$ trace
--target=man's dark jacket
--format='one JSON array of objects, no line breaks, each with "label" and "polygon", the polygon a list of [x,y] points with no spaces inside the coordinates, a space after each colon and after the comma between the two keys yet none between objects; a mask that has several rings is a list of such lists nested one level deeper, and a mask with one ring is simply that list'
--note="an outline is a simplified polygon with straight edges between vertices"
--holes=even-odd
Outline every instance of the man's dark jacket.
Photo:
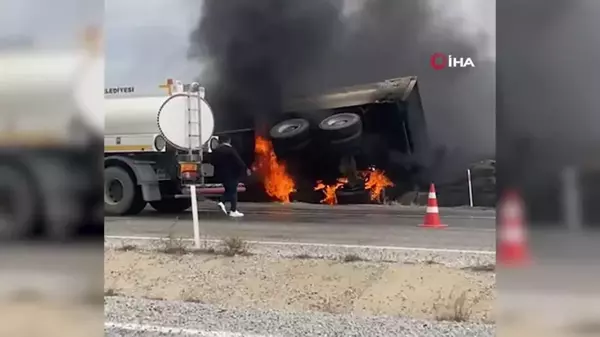
[{"label": "man's dark jacket", "polygon": [[212,152],[212,159],[211,161],[215,168],[215,177],[221,182],[239,181],[245,174],[247,169],[246,165],[237,152],[232,146],[223,144]]}]

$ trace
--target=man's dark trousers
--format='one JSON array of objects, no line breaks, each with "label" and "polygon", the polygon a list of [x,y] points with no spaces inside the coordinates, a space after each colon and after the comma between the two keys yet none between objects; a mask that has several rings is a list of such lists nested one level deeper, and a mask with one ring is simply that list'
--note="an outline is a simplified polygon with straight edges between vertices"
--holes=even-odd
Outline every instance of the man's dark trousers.
[{"label": "man's dark trousers", "polygon": [[238,198],[237,193],[237,189],[239,182],[235,179],[230,178],[223,181],[224,190],[225,190],[221,198],[221,202],[225,203],[228,202],[230,203],[230,211],[233,212],[237,211],[237,200]]}]

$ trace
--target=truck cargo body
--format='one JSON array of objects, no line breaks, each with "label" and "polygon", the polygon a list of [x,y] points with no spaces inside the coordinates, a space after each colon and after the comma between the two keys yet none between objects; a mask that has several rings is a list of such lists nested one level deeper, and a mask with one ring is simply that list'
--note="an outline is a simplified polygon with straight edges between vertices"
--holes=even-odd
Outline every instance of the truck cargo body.
[{"label": "truck cargo body", "polygon": [[[395,198],[410,190],[426,187],[429,182],[428,169],[433,157],[428,137],[426,122],[416,77],[402,77],[374,83],[338,89],[318,96],[289,100],[280,120],[275,122],[269,134],[279,158],[286,162],[299,187],[295,200],[312,201],[313,187],[318,180],[331,182],[353,170],[361,171],[373,167],[384,170],[394,183],[394,187],[389,189],[389,196]],[[253,148],[252,135],[238,132],[238,146],[248,162],[252,161]],[[243,198],[258,198],[261,184],[257,181],[255,185],[247,185],[248,192]],[[359,181],[357,186],[344,186],[338,193],[360,193],[362,189]],[[286,136],[285,125],[290,126],[291,137]],[[298,128],[304,128],[303,123],[308,125],[307,130],[298,133]],[[324,126],[328,122],[338,125],[333,127]]]}]

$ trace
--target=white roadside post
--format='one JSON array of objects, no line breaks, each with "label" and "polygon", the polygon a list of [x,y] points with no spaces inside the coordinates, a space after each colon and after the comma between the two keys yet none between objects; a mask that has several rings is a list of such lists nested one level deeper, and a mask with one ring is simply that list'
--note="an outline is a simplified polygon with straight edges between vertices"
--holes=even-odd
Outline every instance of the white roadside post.
[{"label": "white roadside post", "polygon": [[192,184],[190,187],[191,200],[192,212],[193,222],[194,238],[195,248],[200,249],[201,247],[200,235],[199,222],[199,218],[197,194],[196,185]]},{"label": "white roadside post", "polygon": [[473,198],[473,194],[471,177],[471,173],[470,169],[467,169],[468,186],[469,196],[469,203],[470,207],[474,207]]},{"label": "white roadside post", "polygon": [[[203,92],[200,92],[199,83],[193,83],[188,90],[190,97],[197,97],[197,110],[192,110],[190,100],[190,130],[193,124],[191,119],[192,115],[192,111],[196,112],[195,117],[196,115],[197,120],[195,124],[198,128],[198,134],[200,166],[200,180],[202,185],[204,182],[203,160],[202,123],[202,101],[204,98]],[[195,247],[197,249],[201,248],[200,234],[199,221],[198,202],[196,185],[194,183],[190,188],[192,207],[193,226]],[[190,134],[191,136],[191,129]]]}]

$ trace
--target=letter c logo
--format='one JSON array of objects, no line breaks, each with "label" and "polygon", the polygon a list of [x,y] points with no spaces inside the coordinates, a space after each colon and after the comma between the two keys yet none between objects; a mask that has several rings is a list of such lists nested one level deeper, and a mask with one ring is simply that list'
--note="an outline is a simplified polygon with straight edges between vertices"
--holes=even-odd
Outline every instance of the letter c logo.
[{"label": "letter c logo", "polygon": [[447,63],[447,56],[441,53],[435,53],[431,55],[430,62],[431,67],[436,70],[440,70],[445,68]]}]

